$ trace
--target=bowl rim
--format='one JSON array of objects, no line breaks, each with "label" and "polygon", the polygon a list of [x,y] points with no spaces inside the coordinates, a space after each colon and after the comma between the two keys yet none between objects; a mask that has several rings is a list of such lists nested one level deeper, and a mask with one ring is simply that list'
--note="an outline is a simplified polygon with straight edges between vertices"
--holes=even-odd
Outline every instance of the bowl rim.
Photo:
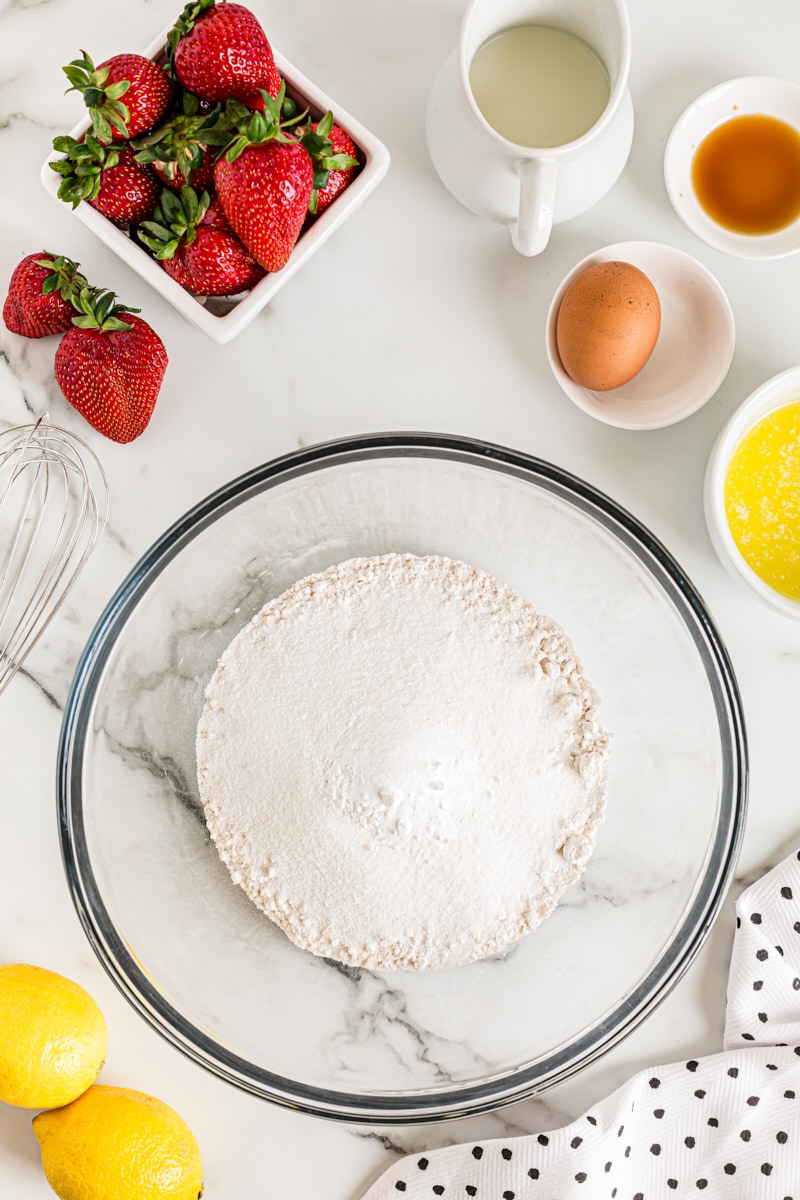
[{"label": "bowl rim", "polygon": [[718,557],[733,578],[744,584],[775,612],[800,621],[800,600],[795,600],[776,591],[757,575],[740,553],[729,527],[725,510],[724,483],[730,458],[741,440],[761,419],[787,405],[800,400],[800,363],[765,380],[740,404],[720,431],[710,454],[705,475],[703,499],[706,522],[711,540]]},{"label": "bowl rim", "polygon": [[[800,134],[800,84],[777,76],[747,75],[721,81],[693,99],[676,120],[667,138],[663,161],[665,187],[672,207],[685,226],[700,240],[715,250],[736,258],[763,261],[787,257],[800,252],[800,216],[783,228],[767,234],[757,235],[737,233],[720,225],[707,215],[696,200],[690,181],[691,165],[695,149],[704,138],[731,117],[759,113],[776,116],[774,103],[765,98],[779,91],[794,101],[795,117],[791,122]],[[688,162],[684,161],[689,137],[692,141]],[[736,103],[726,105],[725,112],[720,107],[735,96]]]},{"label": "bowl rim", "polygon": [[[693,962],[718,913],[732,879],[743,835],[747,803],[748,759],[743,709],[731,661],[700,595],[664,546],[631,514],[593,486],[547,461],[482,440],[443,434],[396,432],[343,438],[295,450],[245,472],[199,502],[165,532],[140,559],[111,598],[89,638],[77,666],[64,709],[57,759],[57,804],[61,852],[71,898],[87,938],[108,975],[143,1019],[192,1061],[251,1094],[308,1114],[359,1124],[406,1125],[488,1112],[521,1100],[575,1074],[621,1041],[665,998]],[[553,1051],[539,1064],[503,1069],[477,1083],[395,1092],[353,1094],[291,1080],[250,1064],[196,1026],[164,999],[132,956],[105,909],[88,857],[81,804],[81,775],[84,739],[89,726],[95,691],[118,634],[141,597],[179,551],[212,522],[252,496],[295,477],[327,467],[384,458],[433,458],[475,465],[537,484],[596,520],[642,562],[676,609],[703,662],[720,726],[722,773],[717,822],[694,890],[672,938],[637,986],[597,1023]]]}]

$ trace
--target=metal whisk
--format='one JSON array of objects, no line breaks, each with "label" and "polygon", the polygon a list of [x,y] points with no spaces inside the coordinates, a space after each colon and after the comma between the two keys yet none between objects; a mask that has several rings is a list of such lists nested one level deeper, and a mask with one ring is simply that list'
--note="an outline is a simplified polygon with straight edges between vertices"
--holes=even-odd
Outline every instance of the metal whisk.
[{"label": "metal whisk", "polygon": [[103,468],[90,448],[78,436],[41,418],[36,423],[14,427],[0,433],[0,691],[1,695],[63,601],[93,550],[105,524],[108,504],[108,484]]}]

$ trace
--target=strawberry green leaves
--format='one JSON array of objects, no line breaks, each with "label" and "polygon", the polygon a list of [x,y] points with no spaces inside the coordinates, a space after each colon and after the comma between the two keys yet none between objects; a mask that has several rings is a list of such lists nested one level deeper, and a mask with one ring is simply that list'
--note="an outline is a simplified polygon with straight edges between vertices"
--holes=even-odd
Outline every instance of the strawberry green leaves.
[{"label": "strawberry green leaves", "polygon": [[84,141],[80,142],[69,135],[60,135],[53,139],[53,148],[65,157],[51,161],[49,166],[63,178],[57,196],[75,208],[83,200],[92,200],[99,194],[103,172],[116,166],[119,161],[119,148],[106,146],[91,134],[87,134]]},{"label": "strawberry green leaves", "polygon": [[3,321],[11,332],[29,338],[40,338],[69,330],[75,313],[74,299],[87,282],[78,269],[79,264],[64,256],[54,256],[46,251],[27,255],[17,266],[12,274],[3,308]]},{"label": "strawberry green leaves", "polygon": [[178,194],[166,189],[162,194],[160,205],[153,214],[153,220],[143,222],[138,231],[139,239],[152,250],[158,260],[172,258],[182,242],[191,246],[196,239],[198,226],[208,211],[210,200],[208,193],[204,190],[199,196],[193,188],[186,186]]},{"label": "strawberry green leaves", "polygon": [[173,185],[191,181],[192,173],[201,171],[208,163],[208,176],[210,180],[213,161],[210,157],[214,150],[230,143],[234,130],[221,105],[216,105],[211,112],[201,112],[200,99],[193,94],[183,91],[180,110],[168,117],[163,123],[131,143],[138,162],[154,166],[165,181]]},{"label": "strawberry green leaves", "polygon": [[160,196],[158,182],[148,167],[137,162],[128,143],[105,145],[89,133],[81,143],[69,135],[58,136],[53,141],[54,149],[65,156],[50,162],[50,168],[62,177],[57,196],[75,208],[84,199],[110,219],[125,224],[132,224],[150,217]]},{"label": "strawberry green leaves", "polygon": [[138,135],[149,129],[163,117],[172,100],[173,86],[165,71],[155,62],[139,54],[118,54],[96,67],[84,50],[83,57],[73,61],[63,68],[71,86],[67,91],[78,91],[82,95],[91,117],[94,136],[103,142],[109,142],[117,137],[127,139]]},{"label": "strawberry green leaves", "polygon": [[167,37],[167,43],[171,57],[174,52],[180,40],[191,32],[196,22],[200,16],[214,6],[216,0],[189,0]]},{"label": "strawberry green leaves", "polygon": [[72,302],[78,314],[71,319],[74,326],[81,329],[95,329],[108,332],[129,330],[133,326],[121,318],[121,313],[137,313],[141,310],[117,302],[115,294],[111,290],[92,288],[87,284],[78,294],[72,297]]},{"label": "strawberry green leaves", "polygon": [[309,212],[317,213],[320,194],[328,186],[331,172],[350,173],[360,164],[352,152],[337,152],[332,141],[332,136],[334,132],[343,139],[348,151],[355,148],[350,140],[334,124],[332,111],[328,111],[322,119],[308,127],[301,135],[300,140],[311,158],[314,170],[314,185],[309,204]]},{"label": "strawberry green leaves", "polygon": [[90,113],[95,136],[105,142],[111,141],[116,134],[126,138],[130,116],[129,108],[120,99],[131,88],[130,80],[121,80],[116,83],[109,83],[110,67],[96,68],[90,57],[82,50],[82,58],[74,60],[62,68],[72,86],[66,90],[80,92]]}]

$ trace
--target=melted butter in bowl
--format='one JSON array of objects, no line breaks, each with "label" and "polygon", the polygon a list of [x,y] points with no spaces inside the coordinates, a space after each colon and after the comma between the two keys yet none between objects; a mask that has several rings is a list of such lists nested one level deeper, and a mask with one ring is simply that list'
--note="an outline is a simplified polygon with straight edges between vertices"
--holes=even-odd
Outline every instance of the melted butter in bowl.
[{"label": "melted butter in bowl", "polygon": [[796,400],[765,416],[744,435],[731,457],[725,477],[725,505],[727,521],[737,548],[748,565],[763,581],[780,594],[800,601],[800,400]]},{"label": "melted butter in bowl", "polygon": [[747,584],[767,605],[785,615],[800,619],[800,365],[769,379],[746,399],[724,427],[711,454],[706,475],[704,501],[707,524],[713,545],[723,564],[733,576]]}]

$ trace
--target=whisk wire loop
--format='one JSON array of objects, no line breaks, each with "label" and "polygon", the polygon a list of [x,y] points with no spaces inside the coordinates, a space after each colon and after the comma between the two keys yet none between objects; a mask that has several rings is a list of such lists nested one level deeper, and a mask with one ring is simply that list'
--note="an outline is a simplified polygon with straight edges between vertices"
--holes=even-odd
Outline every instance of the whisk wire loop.
[{"label": "whisk wire loop", "polygon": [[41,417],[34,423],[0,431],[0,694],[4,691],[64,600],[95,547],[107,518],[108,486],[104,470],[91,449],[81,438]]}]

